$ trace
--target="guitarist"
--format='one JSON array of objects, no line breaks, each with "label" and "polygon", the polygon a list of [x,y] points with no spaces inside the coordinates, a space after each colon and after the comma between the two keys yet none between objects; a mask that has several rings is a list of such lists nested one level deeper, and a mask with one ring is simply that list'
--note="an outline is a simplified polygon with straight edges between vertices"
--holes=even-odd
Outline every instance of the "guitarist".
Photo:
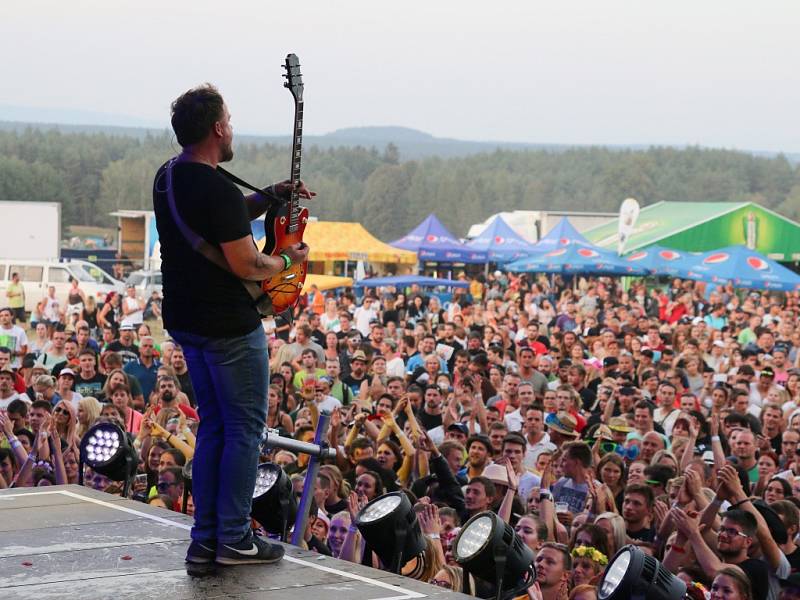
[{"label": "guitarist", "polygon": [[[162,257],[164,326],[183,348],[197,398],[201,418],[193,464],[193,492],[195,519],[186,561],[191,572],[193,565],[267,563],[282,559],[283,547],[263,541],[251,532],[250,512],[259,455],[259,442],[266,418],[268,379],[268,360],[266,340],[259,313],[240,279],[259,281],[272,277],[297,261],[305,261],[309,250],[304,243],[281,249],[279,255],[268,256],[256,250],[249,222],[264,213],[273,197],[288,198],[291,191],[288,181],[267,187],[267,195],[257,194],[246,196],[216,168],[233,158],[231,116],[218,90],[208,84],[187,91],[172,103],[171,123],[182,152],[175,160],[162,166],[154,179],[153,199]],[[171,201],[184,225],[222,252],[231,272],[225,270],[192,248],[173,216]],[[316,195],[300,184],[299,195],[309,199]]]}]

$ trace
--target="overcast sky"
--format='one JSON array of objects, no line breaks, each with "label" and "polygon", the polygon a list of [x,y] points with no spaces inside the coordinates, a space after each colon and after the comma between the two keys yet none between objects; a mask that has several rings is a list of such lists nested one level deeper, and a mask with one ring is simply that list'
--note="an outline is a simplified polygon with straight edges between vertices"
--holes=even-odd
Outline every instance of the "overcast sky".
[{"label": "overcast sky", "polygon": [[182,91],[205,80],[217,84],[226,97],[237,132],[286,135],[290,130],[291,96],[281,88],[280,66],[287,51],[299,55],[306,84],[306,133],[320,134],[349,126],[398,125],[416,128],[441,137],[481,140],[593,144],[697,144],[747,149],[800,151],[797,113],[800,108],[799,54],[800,3],[795,0],[586,0],[497,0],[474,2],[467,0],[299,0],[280,2],[264,0],[135,0],[4,0],[0,25],[0,105],[76,109],[125,115],[153,124],[167,125],[169,102]]}]

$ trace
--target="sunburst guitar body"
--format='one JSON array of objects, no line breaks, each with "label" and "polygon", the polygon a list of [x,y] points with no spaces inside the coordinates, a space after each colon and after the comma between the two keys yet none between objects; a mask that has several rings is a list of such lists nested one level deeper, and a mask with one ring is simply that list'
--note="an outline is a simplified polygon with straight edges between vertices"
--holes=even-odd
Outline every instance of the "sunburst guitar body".
[{"label": "sunburst guitar body", "polygon": [[[265,216],[265,244],[261,252],[271,255],[278,255],[284,248],[302,242],[309,215],[308,209],[300,205],[297,191],[300,181],[302,149],[303,103],[303,84],[299,61],[295,54],[288,54],[284,66],[286,70],[284,86],[290,90],[294,99],[295,111],[290,179],[293,191],[288,201],[268,210]],[[271,297],[273,310],[277,314],[292,308],[296,305],[303,288],[307,272],[307,261],[291,265],[289,269],[281,272],[269,279],[262,282],[262,290]]]}]

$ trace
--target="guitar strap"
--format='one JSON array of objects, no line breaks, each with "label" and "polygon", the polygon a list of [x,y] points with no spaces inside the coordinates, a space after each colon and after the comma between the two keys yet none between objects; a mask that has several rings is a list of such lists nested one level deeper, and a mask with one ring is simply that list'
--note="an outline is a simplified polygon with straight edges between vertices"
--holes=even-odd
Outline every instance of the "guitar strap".
[{"label": "guitar strap", "polygon": [[[168,162],[165,170],[166,176],[166,188],[168,201],[172,217],[179,230],[191,247],[215,265],[228,272],[233,273],[221,250],[211,244],[191,229],[180,216],[177,209],[172,182],[172,169],[177,159],[173,158]],[[262,290],[260,285],[254,281],[239,279],[241,283],[252,299],[254,306],[263,317],[274,315],[271,298]],[[271,199],[278,200],[272,193],[257,189],[224,170],[219,169],[227,177],[238,184],[265,195]]]}]

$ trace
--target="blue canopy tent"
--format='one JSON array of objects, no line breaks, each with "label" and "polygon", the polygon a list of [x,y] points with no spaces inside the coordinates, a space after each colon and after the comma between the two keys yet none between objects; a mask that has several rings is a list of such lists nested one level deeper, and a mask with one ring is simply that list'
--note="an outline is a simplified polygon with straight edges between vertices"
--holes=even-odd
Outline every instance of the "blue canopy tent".
[{"label": "blue canopy tent", "polygon": [[474,250],[463,244],[449,232],[434,214],[430,214],[420,225],[403,237],[389,244],[395,247],[416,252],[420,261],[451,263],[486,263],[486,253]]},{"label": "blue canopy tent", "polygon": [[506,270],[514,272],[528,272],[574,274],[607,274],[623,276],[638,275],[645,275],[647,271],[621,259],[613,252],[595,247],[570,244],[544,253],[538,253],[516,261],[504,266]]},{"label": "blue canopy tent", "polygon": [[663,275],[675,277],[686,277],[690,267],[693,263],[696,255],[682,251],[675,250],[657,245],[653,245],[641,250],[633,252],[622,257],[624,261],[638,268],[644,269],[653,275]]},{"label": "blue canopy tent", "polygon": [[527,255],[536,251],[534,245],[525,240],[510,227],[501,216],[497,214],[479,236],[469,241],[466,245],[474,251],[485,253],[489,262],[507,262]]},{"label": "blue canopy tent", "polygon": [[687,278],[715,284],[726,284],[731,283],[738,288],[789,291],[800,290],[800,275],[759,253],[742,246],[731,246],[710,251],[695,256],[686,275]]},{"label": "blue canopy tent", "polygon": [[533,246],[533,252],[545,252],[570,245],[574,244],[594,247],[585,237],[576,230],[566,217],[562,217],[550,231],[535,244]]},{"label": "blue canopy tent", "polygon": [[416,284],[422,287],[436,287],[441,286],[448,287],[469,288],[469,282],[459,280],[443,279],[423,276],[411,275],[401,275],[399,276],[393,276],[363,279],[354,283],[354,287],[367,287],[371,288],[392,286],[397,287],[407,287]]}]

